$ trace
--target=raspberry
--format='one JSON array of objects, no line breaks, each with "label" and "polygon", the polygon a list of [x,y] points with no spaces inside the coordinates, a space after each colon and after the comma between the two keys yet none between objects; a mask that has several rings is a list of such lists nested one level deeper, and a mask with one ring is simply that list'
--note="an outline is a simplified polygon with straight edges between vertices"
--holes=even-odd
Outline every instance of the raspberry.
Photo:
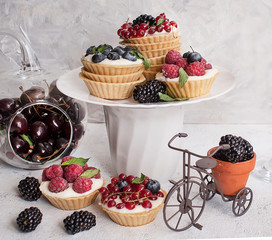
[{"label": "raspberry", "polygon": [[205,69],[208,70],[208,69],[212,69],[212,65],[209,63],[205,65]]},{"label": "raspberry", "polygon": [[83,172],[83,167],[78,164],[72,164],[65,167],[64,172],[64,177],[67,181],[71,183],[75,181],[78,176]]},{"label": "raspberry", "polygon": [[188,65],[188,63],[187,58],[183,58],[179,59],[176,63],[176,65],[183,68],[184,69],[186,69]]},{"label": "raspberry", "polygon": [[190,63],[186,69],[186,73],[190,76],[203,76],[205,73],[205,68],[201,62],[195,61],[197,62]]},{"label": "raspberry", "polygon": [[172,64],[163,64],[161,67],[161,71],[166,78],[175,78],[179,76],[179,66]]},{"label": "raspberry", "polygon": [[47,178],[48,179],[50,180],[56,177],[62,177],[63,175],[63,170],[61,166],[56,164],[53,165],[45,169],[45,174]]},{"label": "raspberry", "polygon": [[50,191],[56,193],[61,192],[68,188],[68,183],[64,178],[60,177],[55,177],[57,178],[53,178],[50,182],[48,186],[49,190]]},{"label": "raspberry", "polygon": [[202,56],[201,63],[205,66],[207,62],[206,61]]},{"label": "raspberry", "polygon": [[46,172],[47,168],[43,170],[42,175],[42,181],[49,181],[49,180],[46,175]]},{"label": "raspberry", "polygon": [[[100,179],[101,177],[101,176],[100,172],[98,173],[91,178]],[[98,169],[94,167],[89,167],[85,168],[86,163],[83,167],[84,172],[85,171],[89,169]]]},{"label": "raspberry", "polygon": [[93,183],[91,179],[86,177],[78,177],[74,182],[72,186],[73,190],[78,193],[83,193],[88,191],[91,190],[92,186]]},{"label": "raspberry", "polygon": [[165,63],[168,64],[175,64],[180,58],[181,60],[181,56],[180,52],[179,52],[176,50],[170,50],[167,54],[165,58]]},{"label": "raspberry", "polygon": [[76,158],[72,156],[65,156],[67,157],[63,157],[61,163],[65,162],[73,158]]}]

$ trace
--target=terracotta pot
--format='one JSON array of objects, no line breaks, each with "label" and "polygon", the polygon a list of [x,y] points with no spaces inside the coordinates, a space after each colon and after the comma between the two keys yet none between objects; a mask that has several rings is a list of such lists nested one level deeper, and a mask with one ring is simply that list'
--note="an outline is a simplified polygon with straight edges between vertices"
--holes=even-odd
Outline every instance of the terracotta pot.
[{"label": "terracotta pot", "polygon": [[[221,188],[223,194],[233,196],[237,194],[239,190],[240,190],[245,187],[249,176],[250,172],[254,169],[256,160],[256,155],[254,151],[254,157],[251,159],[247,161],[235,163],[228,162],[219,160],[212,157],[214,159],[218,162],[216,167],[212,169],[212,174],[217,181]],[[212,153],[216,148],[216,146],[208,151],[208,155]],[[218,186],[216,186],[217,191],[219,191]]]}]

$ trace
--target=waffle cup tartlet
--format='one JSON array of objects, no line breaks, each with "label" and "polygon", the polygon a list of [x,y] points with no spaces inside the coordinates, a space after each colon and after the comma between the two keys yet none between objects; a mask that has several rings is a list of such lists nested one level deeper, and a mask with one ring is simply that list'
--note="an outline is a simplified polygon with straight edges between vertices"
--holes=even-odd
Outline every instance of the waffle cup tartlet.
[{"label": "waffle cup tartlet", "polygon": [[161,56],[150,58],[149,59],[151,63],[151,67],[153,65],[161,65],[165,63],[165,55]]},{"label": "waffle cup tartlet", "polygon": [[170,41],[175,39],[179,37],[178,36],[179,30],[177,29],[174,31],[169,33],[165,33],[150,35],[146,35],[148,36],[135,38],[124,39],[124,42],[128,43],[139,44],[152,44],[157,43]]},{"label": "waffle cup tartlet", "polygon": [[177,37],[169,41],[155,43],[141,44],[137,44],[129,43],[125,41],[121,41],[120,44],[127,46],[129,46],[139,50],[140,51],[146,51],[162,49],[171,47],[172,46],[178,45],[181,38],[180,36]]},{"label": "waffle cup tartlet", "polygon": [[84,58],[81,58],[81,61],[87,71],[95,74],[104,75],[119,75],[135,73],[135,72],[140,71],[145,68],[143,67],[145,66],[141,63],[142,64],[121,65],[110,65],[93,63],[93,62],[85,60]]},{"label": "waffle cup tartlet", "polygon": [[[164,202],[164,200],[158,205],[158,206],[150,210],[134,213],[122,213],[108,209],[102,205],[102,208],[114,222],[120,225],[129,227],[133,227],[145,225],[154,221],[159,211],[163,208]],[[159,190],[162,191],[164,195],[164,199],[166,199],[165,198],[167,194],[163,189]]]},{"label": "waffle cup tartlet", "polygon": [[[43,191],[41,189],[42,194],[46,197],[51,204],[57,208],[64,210],[76,210],[87,207],[88,206],[92,204],[96,199],[99,192],[99,189],[96,189],[96,190],[87,194],[77,197],[62,198],[56,197],[51,196],[47,194]],[[102,188],[105,184],[106,183],[104,179],[103,180],[103,185],[101,186]]]},{"label": "waffle cup tartlet", "polygon": [[154,80],[156,75],[158,72],[159,71],[149,71],[147,70],[143,72],[144,77],[145,75],[146,81],[153,80]]},{"label": "waffle cup tartlet", "polygon": [[149,59],[152,58],[163,56],[165,56],[167,53],[168,52],[173,49],[178,50],[176,51],[181,51],[181,43],[178,43],[178,44],[170,46],[166,48],[161,49],[157,49],[148,51],[141,51],[142,55]]},{"label": "waffle cup tartlet", "polygon": [[178,81],[169,81],[166,79],[165,83],[167,87],[167,92],[169,96],[176,98],[191,98],[196,97],[207,94],[210,90],[215,80],[219,73],[217,70],[212,76],[205,78],[205,77],[199,80],[195,80],[191,81],[189,76],[188,81],[184,84],[185,85],[181,88]]},{"label": "waffle cup tartlet", "polygon": [[84,76],[89,79],[93,81],[108,83],[124,83],[133,82],[138,80],[142,74],[144,70],[144,68],[143,68],[138,71],[134,73],[118,75],[102,75],[89,72],[84,68],[81,68],[81,71]]},{"label": "waffle cup tartlet", "polygon": [[143,83],[146,81],[145,77],[142,75],[140,75],[139,79],[136,81],[124,83],[111,83],[99,82],[91,80],[87,78],[81,73],[80,72],[79,76],[84,82],[88,88],[89,91],[91,95],[101,98],[106,99],[125,99],[131,97],[135,86]]}]

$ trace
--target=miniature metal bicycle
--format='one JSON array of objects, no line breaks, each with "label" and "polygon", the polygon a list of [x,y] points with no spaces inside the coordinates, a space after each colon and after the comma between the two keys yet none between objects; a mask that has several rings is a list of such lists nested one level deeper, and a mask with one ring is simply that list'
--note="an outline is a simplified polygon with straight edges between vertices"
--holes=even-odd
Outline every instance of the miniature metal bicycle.
[{"label": "miniature metal bicycle", "polygon": [[[218,182],[208,170],[214,168],[217,164],[216,160],[211,158],[215,153],[221,149],[228,149],[230,146],[226,144],[220,146],[211,154],[207,156],[198,155],[187,150],[178,148],[171,145],[176,138],[187,137],[187,133],[178,133],[169,141],[168,146],[175,150],[183,152],[183,178],[177,182],[172,180],[169,181],[174,185],[169,191],[166,197],[163,212],[164,221],[168,228],[175,231],[183,231],[193,226],[201,230],[203,226],[197,223],[204,209],[206,200],[210,200],[216,193],[220,194],[224,202],[233,201],[232,206],[233,215],[240,216],[246,213],[252,202],[253,194],[251,189],[247,187],[243,188],[234,196],[230,196],[224,195]],[[200,159],[196,161],[195,165],[191,165],[191,155],[200,158]],[[191,174],[192,169],[195,171],[196,175]]]}]

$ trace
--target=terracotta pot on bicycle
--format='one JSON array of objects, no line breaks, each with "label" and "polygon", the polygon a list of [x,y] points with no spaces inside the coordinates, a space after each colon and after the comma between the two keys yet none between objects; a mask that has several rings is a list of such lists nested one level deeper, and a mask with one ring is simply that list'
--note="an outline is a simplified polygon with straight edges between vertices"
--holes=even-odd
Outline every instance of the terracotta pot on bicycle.
[{"label": "terracotta pot on bicycle", "polygon": [[[250,172],[254,169],[256,160],[256,154],[254,151],[254,157],[249,160],[235,163],[219,160],[213,157],[210,158],[217,160],[217,166],[212,169],[212,174],[217,181],[221,188],[223,194],[226,195],[232,196],[236,195],[239,191],[240,190],[245,187],[249,176]],[[208,151],[208,155],[210,155],[216,148],[216,146]],[[215,183],[217,191],[220,192],[218,187]]]}]

